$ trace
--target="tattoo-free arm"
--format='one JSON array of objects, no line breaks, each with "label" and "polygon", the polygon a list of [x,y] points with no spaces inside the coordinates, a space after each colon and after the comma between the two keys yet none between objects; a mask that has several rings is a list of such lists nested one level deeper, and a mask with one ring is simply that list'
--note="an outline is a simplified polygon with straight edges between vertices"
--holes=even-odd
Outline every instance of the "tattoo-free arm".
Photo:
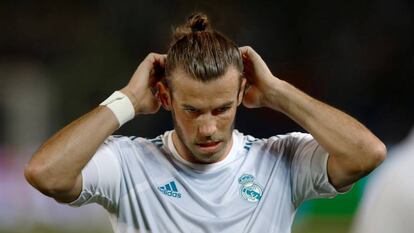
[{"label": "tattoo-free arm", "polygon": [[[119,123],[113,112],[107,106],[100,106],[66,126],[45,142],[33,156],[25,169],[25,177],[29,183],[43,193],[61,202],[70,202],[76,199],[79,195],[82,189],[82,177],[81,172],[83,168],[93,156],[99,147],[109,135],[110,135],[119,127]],[[127,86],[120,91],[129,97],[132,103],[136,114],[150,114],[155,113],[159,110],[160,104],[157,97],[153,95],[151,88],[155,87],[158,80],[154,75],[155,66],[159,66],[163,69],[166,55],[151,53],[141,62]]]},{"label": "tattoo-free arm", "polygon": [[328,161],[328,173],[331,183],[339,190],[351,185],[374,169],[385,159],[386,153],[386,147],[380,140],[358,121],[345,113],[335,108],[321,102],[307,95],[286,82],[275,78],[275,84],[269,89],[268,98],[268,106],[285,114],[295,121],[310,133],[318,142],[330,155]]},{"label": "tattoo-free arm", "polygon": [[309,96],[288,83],[275,77],[261,58],[251,47],[246,46],[240,48],[243,60],[245,76],[250,86],[247,90],[243,99],[243,104],[247,107],[251,108],[260,107],[267,107],[282,112],[295,121],[311,134],[322,147],[330,154],[328,162],[328,175],[332,184],[339,190],[345,188],[364,176],[374,169],[385,159],[386,153],[386,148],[382,142],[365,127],[359,122],[350,116],[340,111]]}]

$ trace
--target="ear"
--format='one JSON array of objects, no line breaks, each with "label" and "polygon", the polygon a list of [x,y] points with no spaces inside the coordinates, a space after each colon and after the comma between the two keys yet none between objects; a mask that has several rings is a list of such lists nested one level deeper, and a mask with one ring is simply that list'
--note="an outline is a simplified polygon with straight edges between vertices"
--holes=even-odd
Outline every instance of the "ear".
[{"label": "ear", "polygon": [[168,87],[165,83],[160,81],[161,82],[157,82],[158,95],[159,101],[160,99],[161,104],[165,110],[170,111],[171,109],[171,99],[170,92]]},{"label": "ear", "polygon": [[238,106],[242,103],[244,96],[246,85],[247,81],[246,78],[242,78],[240,89],[238,95],[238,99],[237,97],[238,102],[237,104]]}]

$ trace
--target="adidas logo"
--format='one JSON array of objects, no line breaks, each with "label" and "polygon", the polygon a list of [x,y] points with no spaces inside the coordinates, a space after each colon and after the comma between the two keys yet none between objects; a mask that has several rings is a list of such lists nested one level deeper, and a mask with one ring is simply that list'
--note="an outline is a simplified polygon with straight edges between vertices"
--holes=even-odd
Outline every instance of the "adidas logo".
[{"label": "adidas logo", "polygon": [[158,190],[165,195],[177,198],[181,198],[181,193],[178,192],[176,185],[174,181],[171,182],[163,186],[158,187]]}]

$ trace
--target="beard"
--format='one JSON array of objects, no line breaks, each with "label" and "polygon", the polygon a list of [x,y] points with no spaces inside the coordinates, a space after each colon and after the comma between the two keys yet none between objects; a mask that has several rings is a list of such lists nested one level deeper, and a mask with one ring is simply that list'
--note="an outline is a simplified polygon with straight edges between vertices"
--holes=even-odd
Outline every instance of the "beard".
[{"label": "beard", "polygon": [[[228,131],[223,135],[217,135],[209,136],[202,138],[195,138],[190,141],[186,141],[183,130],[177,122],[175,116],[174,110],[171,110],[174,128],[178,138],[181,142],[184,148],[184,153],[189,156],[193,160],[199,163],[213,163],[219,161],[225,154],[228,143],[230,143],[232,135],[235,125],[235,116]],[[212,154],[200,153],[195,150],[192,146],[196,146],[199,144],[206,142],[206,141],[221,142],[222,144],[218,151]],[[190,143],[190,145],[187,144]]]}]

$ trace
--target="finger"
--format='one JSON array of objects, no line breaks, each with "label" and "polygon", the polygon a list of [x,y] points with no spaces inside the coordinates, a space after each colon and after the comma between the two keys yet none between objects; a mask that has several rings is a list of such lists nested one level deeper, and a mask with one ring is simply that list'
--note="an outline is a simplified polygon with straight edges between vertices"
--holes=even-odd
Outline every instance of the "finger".
[{"label": "finger", "polygon": [[164,68],[165,68],[166,58],[167,60],[167,55],[165,54],[159,54],[161,55],[156,57],[156,58],[158,62],[160,65],[161,66]]},{"label": "finger", "polygon": [[157,63],[163,66],[164,66],[166,58],[167,58],[167,55],[165,54],[161,54],[152,52],[152,53],[149,54],[149,58],[150,57],[152,63]]},{"label": "finger", "polygon": [[252,60],[252,51],[253,51],[251,47],[249,46],[242,46],[244,47],[239,47],[239,51],[241,52],[242,61],[245,67],[245,69],[251,66]]},{"label": "finger", "polygon": [[161,54],[157,54],[159,53],[150,52],[146,57],[143,62],[143,65],[146,66],[147,69],[152,69],[155,63],[156,64],[162,64],[163,67],[164,65],[164,60],[166,60],[162,57],[165,55]]},{"label": "finger", "polygon": [[251,60],[251,58],[255,56],[256,52],[254,51],[252,47],[248,46],[241,46],[243,47],[239,47],[239,49],[241,53],[243,59],[246,59]]},{"label": "finger", "polygon": [[150,82],[151,82],[151,86],[155,84],[157,82],[161,80],[165,77],[165,63],[167,56],[166,54],[151,53],[150,55],[152,60],[152,74],[151,76],[153,77]]},{"label": "finger", "polygon": [[243,97],[242,104],[247,108],[253,108],[254,106],[253,101],[254,103],[254,98],[252,94],[250,93],[253,91],[249,90],[247,91],[246,91]]},{"label": "finger", "polygon": [[242,54],[242,59],[243,57],[244,61],[249,61],[255,63],[259,62],[260,63],[262,59],[261,58],[260,56],[252,47],[248,46],[244,46],[239,48]]},{"label": "finger", "polygon": [[249,51],[250,48],[251,50],[251,47],[249,46],[242,46],[238,48],[240,49],[239,50],[242,54],[243,55],[248,55]]}]

